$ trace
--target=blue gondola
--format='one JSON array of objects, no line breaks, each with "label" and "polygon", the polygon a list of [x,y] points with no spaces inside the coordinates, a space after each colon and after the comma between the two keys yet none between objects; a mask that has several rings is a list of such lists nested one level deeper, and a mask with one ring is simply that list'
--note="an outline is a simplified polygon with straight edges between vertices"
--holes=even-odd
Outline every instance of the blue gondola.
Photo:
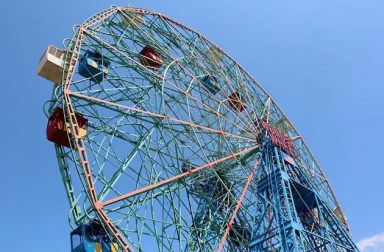
[{"label": "blue gondola", "polygon": [[220,89],[217,85],[217,79],[214,77],[212,77],[208,75],[202,79],[203,83],[203,85],[210,93],[214,95],[217,94]]},{"label": "blue gondola", "polygon": [[291,181],[291,188],[295,188],[292,190],[293,198],[297,213],[307,212],[305,211],[311,210],[317,207],[316,202],[316,195],[312,190],[297,182],[293,181]]},{"label": "blue gondola", "polygon": [[82,76],[86,78],[91,78],[91,80],[97,83],[99,83],[103,81],[105,76],[109,73],[109,70],[110,62],[100,54],[100,53],[87,50],[80,58],[78,68],[78,73]]},{"label": "blue gondola", "polygon": [[71,251],[74,252],[118,252],[118,247],[117,243],[114,243],[110,241],[108,236],[103,228],[99,223],[95,222],[89,222],[91,223],[81,225],[78,228],[71,232]]}]

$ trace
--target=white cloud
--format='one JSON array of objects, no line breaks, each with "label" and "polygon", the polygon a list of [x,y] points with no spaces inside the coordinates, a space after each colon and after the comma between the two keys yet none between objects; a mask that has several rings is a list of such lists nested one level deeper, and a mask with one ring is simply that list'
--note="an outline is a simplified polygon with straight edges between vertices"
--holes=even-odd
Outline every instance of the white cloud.
[{"label": "white cloud", "polygon": [[360,252],[383,252],[384,250],[384,232],[379,234],[378,234],[368,238],[360,240],[357,244],[358,248],[362,251]]}]

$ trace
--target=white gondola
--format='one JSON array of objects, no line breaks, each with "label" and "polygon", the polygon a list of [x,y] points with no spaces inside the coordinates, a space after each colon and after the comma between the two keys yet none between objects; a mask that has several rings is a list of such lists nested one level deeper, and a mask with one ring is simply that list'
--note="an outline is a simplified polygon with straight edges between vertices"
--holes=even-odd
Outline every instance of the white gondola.
[{"label": "white gondola", "polygon": [[122,16],[122,20],[124,25],[136,29],[143,23],[144,15],[141,13],[127,11],[123,11]]},{"label": "white gondola", "polygon": [[40,59],[39,64],[37,70],[38,75],[39,75],[51,81],[56,84],[60,84],[62,80],[63,70],[65,58],[65,51],[62,50],[52,45],[50,45]]},{"label": "white gondola", "polygon": [[220,64],[223,59],[224,59],[224,55],[220,50],[213,46],[211,46],[207,51],[206,49],[205,55],[209,56],[208,57],[212,62],[216,64]]}]

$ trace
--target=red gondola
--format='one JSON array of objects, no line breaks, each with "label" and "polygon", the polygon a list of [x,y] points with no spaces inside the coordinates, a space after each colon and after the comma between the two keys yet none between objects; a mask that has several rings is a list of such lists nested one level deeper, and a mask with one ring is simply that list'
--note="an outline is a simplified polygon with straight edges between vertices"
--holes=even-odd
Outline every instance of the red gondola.
[{"label": "red gondola", "polygon": [[148,67],[157,69],[160,68],[163,63],[163,59],[151,48],[147,46],[146,46],[141,50],[140,55],[141,55],[140,62],[143,65]]},{"label": "red gondola", "polygon": [[[46,133],[48,140],[55,143],[66,147],[70,147],[70,141],[69,143],[68,133],[70,133],[70,129],[68,123],[65,122],[64,116],[63,109],[59,107],[57,107],[50,117],[48,123]],[[77,122],[79,126],[79,134],[82,138],[86,136],[88,127],[88,120],[81,115],[77,113],[75,115]]]},{"label": "red gondola", "polygon": [[248,107],[247,106],[245,99],[241,97],[239,93],[237,92],[236,92],[232,94],[228,97],[230,107],[238,111],[239,112],[241,112]]}]

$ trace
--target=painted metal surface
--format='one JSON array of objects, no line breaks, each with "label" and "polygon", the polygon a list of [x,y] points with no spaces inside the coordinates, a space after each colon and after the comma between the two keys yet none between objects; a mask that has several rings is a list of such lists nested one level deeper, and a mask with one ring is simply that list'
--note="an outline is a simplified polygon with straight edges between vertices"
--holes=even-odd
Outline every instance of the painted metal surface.
[{"label": "painted metal surface", "polygon": [[[349,229],[341,208],[318,163],[299,134],[282,111],[262,87],[240,65],[204,36],[186,26],[159,13],[132,7],[113,7],[97,14],[76,29],[72,39],[67,45],[61,84],[54,89],[49,115],[58,107],[62,107],[69,147],[65,148],[57,142],[56,149],[60,169],[71,208],[71,226],[81,226],[94,219],[99,220],[109,238],[117,243],[120,251],[248,251],[357,251],[349,235]],[[100,75],[82,73],[81,64],[87,52],[97,52],[108,61],[108,71]],[[290,149],[272,139],[259,134],[265,128],[275,129],[293,142]],[[214,95],[207,87],[203,76],[214,76],[221,82],[220,87]],[[84,115],[89,124],[85,138],[77,114]],[[263,119],[269,126],[253,123]],[[314,230],[310,224],[317,223]],[[310,242],[308,236],[316,241]]]},{"label": "painted metal surface", "polygon": [[263,158],[256,174],[258,191],[257,207],[255,213],[255,220],[254,235],[249,242],[249,251],[358,251],[347,230],[332,212],[326,201],[322,197],[320,192],[316,191],[316,186],[306,172],[293,163],[282,150],[281,147],[275,146],[269,138],[260,149],[263,154]]}]

